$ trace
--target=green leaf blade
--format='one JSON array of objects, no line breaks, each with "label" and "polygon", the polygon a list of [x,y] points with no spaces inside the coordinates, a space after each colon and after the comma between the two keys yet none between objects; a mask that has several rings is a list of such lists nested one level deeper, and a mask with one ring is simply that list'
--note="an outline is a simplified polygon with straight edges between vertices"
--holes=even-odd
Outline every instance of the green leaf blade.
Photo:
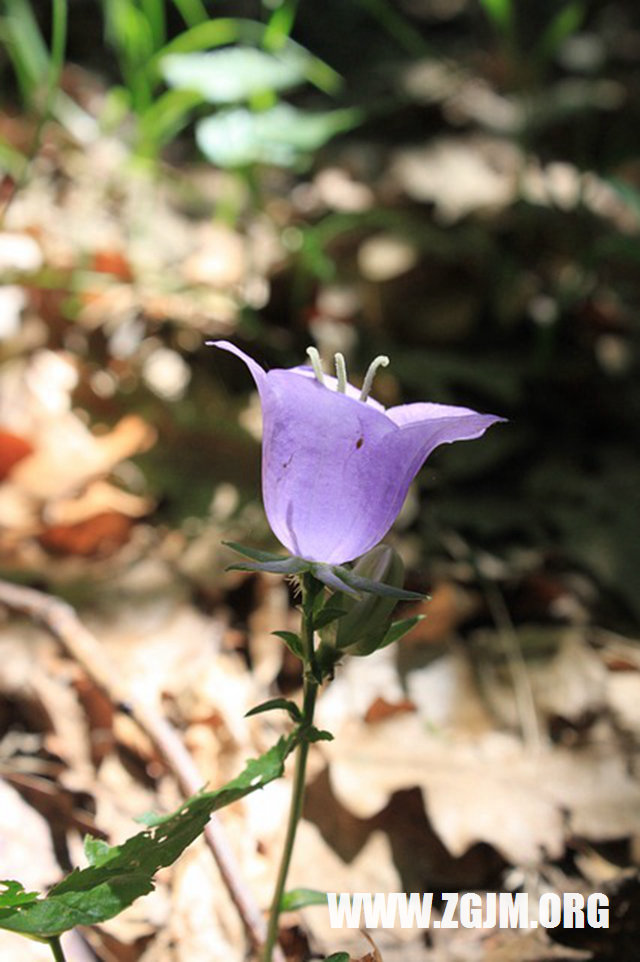
[{"label": "green leaf blade", "polygon": [[383,639],[377,650],[380,650],[398,641],[408,633],[421,621],[426,617],[423,615],[416,615],[408,618],[393,622]]},{"label": "green leaf blade", "polygon": [[279,709],[287,711],[294,722],[300,722],[302,719],[302,715],[298,706],[291,700],[279,697],[271,699],[254,707],[244,714],[246,718],[266,712]]},{"label": "green leaf blade", "polygon": [[281,630],[272,632],[272,634],[280,638],[294,655],[302,660],[304,654],[301,639],[295,632]]},{"label": "green leaf blade", "polygon": [[303,888],[298,888],[284,893],[280,904],[281,912],[294,911],[312,905],[327,905],[327,900],[326,893],[318,890]]}]

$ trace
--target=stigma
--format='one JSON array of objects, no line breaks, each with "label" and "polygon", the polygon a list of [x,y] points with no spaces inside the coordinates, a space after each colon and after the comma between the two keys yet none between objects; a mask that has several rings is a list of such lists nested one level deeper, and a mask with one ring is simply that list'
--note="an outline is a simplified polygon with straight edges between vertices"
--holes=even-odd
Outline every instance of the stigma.
[{"label": "stigma", "polygon": [[[376,372],[379,368],[388,366],[390,362],[388,357],[384,355],[379,355],[369,364],[363,383],[359,400],[366,403],[371,391]],[[334,358],[337,384],[335,389],[339,393],[346,394],[348,381],[345,359],[343,353],[335,353]],[[329,387],[325,381],[320,355],[316,347],[311,346],[305,351],[311,363],[315,377],[321,385]]]}]

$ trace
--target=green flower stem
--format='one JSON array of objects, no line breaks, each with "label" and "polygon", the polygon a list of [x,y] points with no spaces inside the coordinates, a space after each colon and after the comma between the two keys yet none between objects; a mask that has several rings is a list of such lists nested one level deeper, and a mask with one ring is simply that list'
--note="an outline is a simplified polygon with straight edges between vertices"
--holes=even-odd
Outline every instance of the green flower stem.
[{"label": "green flower stem", "polygon": [[55,962],[67,962],[61,945],[60,938],[57,936],[49,938],[49,945],[51,949]]},{"label": "green flower stem", "polygon": [[270,910],[267,934],[263,957],[264,962],[271,962],[273,950],[278,938],[280,910],[295,841],[296,833],[303,807],[307,758],[309,750],[309,743],[304,734],[312,725],[318,688],[315,667],[314,636],[312,607],[317,585],[312,575],[304,573],[302,581],[303,598],[302,602],[303,616],[302,639],[304,655],[304,678],[302,720],[299,727],[300,739],[296,751],[294,778],[285,842]]}]

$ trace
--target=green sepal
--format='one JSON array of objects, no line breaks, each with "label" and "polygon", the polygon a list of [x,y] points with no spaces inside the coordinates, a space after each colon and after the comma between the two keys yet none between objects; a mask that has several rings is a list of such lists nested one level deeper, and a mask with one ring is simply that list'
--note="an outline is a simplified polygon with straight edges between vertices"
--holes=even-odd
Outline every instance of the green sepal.
[{"label": "green sepal", "polygon": [[335,566],[333,570],[341,580],[347,583],[352,589],[381,597],[410,601],[424,601],[425,595],[363,577],[344,567]]},{"label": "green sepal", "polygon": [[[427,616],[423,615],[416,615],[408,618],[393,622],[377,649],[380,650],[398,641],[411,631],[415,626]],[[352,653],[357,654],[357,652]]]},{"label": "green sepal", "polygon": [[294,632],[282,630],[272,632],[272,634],[280,638],[295,656],[301,659],[303,658],[303,652],[302,643],[300,637]]},{"label": "green sepal", "polygon": [[326,627],[346,614],[348,610],[346,606],[334,602],[331,598],[328,603],[322,608],[314,618],[314,629],[319,630]]},{"label": "green sepal", "polygon": [[[375,651],[382,643],[392,624],[392,616],[398,601],[394,594],[401,591],[404,580],[404,567],[401,557],[390,545],[379,544],[357,560],[352,570],[347,571],[346,577],[361,584],[375,585],[377,591],[365,593],[358,599],[342,598],[346,612],[336,623],[321,633],[323,644],[327,649],[332,647],[338,651],[363,656]],[[323,655],[323,664],[332,665],[330,654],[327,650]]]},{"label": "green sepal", "polygon": [[280,912],[293,911],[312,905],[327,905],[327,900],[326,893],[317,890],[305,888],[299,888],[283,893],[280,904]]},{"label": "green sepal", "polygon": [[361,597],[358,591],[350,585],[341,577],[336,573],[347,569],[341,569],[336,566],[331,566],[323,564],[315,563],[312,569],[314,577],[336,592],[342,593],[357,599]]},{"label": "green sepal", "polygon": [[222,544],[227,547],[231,548],[234,552],[258,562],[276,562],[288,559],[279,554],[267,552],[230,541],[223,541]]},{"label": "green sepal", "polygon": [[292,557],[276,560],[275,561],[257,562],[241,562],[227,566],[226,570],[237,570],[254,572],[258,571],[277,574],[290,575],[300,574],[304,571],[308,570],[308,562]]},{"label": "green sepal", "polygon": [[351,962],[351,957],[348,952],[340,951],[339,952],[333,953],[329,956],[324,959],[323,962]]},{"label": "green sepal", "polygon": [[274,698],[258,705],[246,712],[244,717],[249,717],[273,710],[281,709],[288,712],[294,722],[298,723],[302,721],[302,714],[298,706],[293,701],[283,698]]}]

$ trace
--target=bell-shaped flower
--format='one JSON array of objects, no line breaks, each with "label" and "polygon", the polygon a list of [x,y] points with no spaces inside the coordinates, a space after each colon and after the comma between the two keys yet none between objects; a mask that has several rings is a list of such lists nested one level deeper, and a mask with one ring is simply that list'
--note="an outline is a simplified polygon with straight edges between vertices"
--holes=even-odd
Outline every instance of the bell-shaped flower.
[{"label": "bell-shaped flower", "polygon": [[465,408],[433,403],[415,403],[386,408],[345,381],[325,375],[307,366],[265,371],[257,362],[229,341],[209,342],[242,358],[253,377],[261,399],[263,419],[262,468],[263,499],[268,520],[276,537],[295,556],[330,565],[342,564],[363,555],[383,538],[399,514],[410,485],[430,453],[441,444],[480,437],[490,425],[505,419]]}]

